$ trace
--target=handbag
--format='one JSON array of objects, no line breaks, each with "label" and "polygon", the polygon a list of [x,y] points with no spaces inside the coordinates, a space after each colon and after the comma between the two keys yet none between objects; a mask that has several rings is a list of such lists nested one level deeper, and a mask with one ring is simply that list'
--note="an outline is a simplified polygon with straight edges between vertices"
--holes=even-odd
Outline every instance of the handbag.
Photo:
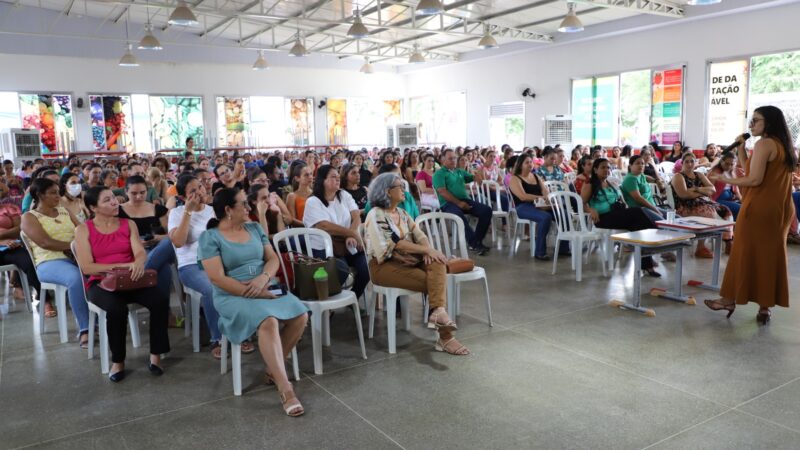
[{"label": "handbag", "polygon": [[291,265],[294,278],[294,285],[290,287],[290,291],[303,300],[318,300],[315,281],[313,277],[315,271],[320,267],[324,268],[328,275],[328,296],[336,295],[342,291],[336,259],[332,257],[325,259],[316,258],[297,253],[292,253],[292,261]]},{"label": "handbag", "polygon": [[456,258],[448,260],[447,265],[447,273],[452,274],[456,274],[470,272],[474,269],[474,262],[470,259],[459,258]]},{"label": "handbag", "polygon": [[110,292],[125,291],[134,290],[156,286],[157,282],[157,272],[153,269],[146,269],[140,278],[135,281],[131,280],[131,270],[123,268],[115,268],[104,273],[103,277],[99,283],[100,288]]},{"label": "handbag", "polygon": [[344,257],[349,253],[347,249],[346,242],[346,237],[342,236],[331,236],[332,239],[333,253],[335,257]]}]

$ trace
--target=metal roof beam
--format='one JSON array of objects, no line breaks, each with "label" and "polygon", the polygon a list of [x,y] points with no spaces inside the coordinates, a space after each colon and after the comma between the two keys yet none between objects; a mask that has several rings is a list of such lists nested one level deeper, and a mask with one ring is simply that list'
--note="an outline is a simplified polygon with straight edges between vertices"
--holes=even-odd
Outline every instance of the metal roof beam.
[{"label": "metal roof beam", "polygon": [[569,0],[573,2],[597,6],[610,9],[617,9],[646,14],[650,14],[682,19],[685,15],[683,7],[674,3],[669,1],[647,0]]}]

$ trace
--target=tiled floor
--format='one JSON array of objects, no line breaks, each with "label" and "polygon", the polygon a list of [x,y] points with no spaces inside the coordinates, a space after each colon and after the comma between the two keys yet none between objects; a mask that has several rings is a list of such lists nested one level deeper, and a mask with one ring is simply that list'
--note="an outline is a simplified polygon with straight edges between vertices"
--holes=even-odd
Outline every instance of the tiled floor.
[{"label": "tiled floor", "polygon": [[[770,326],[758,327],[755,321],[756,306],[739,307],[730,320],[700,305],[688,306],[646,296],[644,302],[658,311],[653,318],[608,307],[606,301],[630,294],[632,282],[629,254],[609,278],[603,278],[595,255],[589,258],[582,283],[576,283],[567,258],[560,260],[558,275],[550,275],[551,263],[529,261],[526,247],[510,258],[506,247],[478,260],[488,271],[495,327],[488,327],[480,283],[465,286],[459,337],[473,351],[470,357],[453,357],[433,351],[433,334],[421,325],[421,304],[414,298],[412,331],[398,331],[398,354],[388,355],[384,319],[377,322],[375,339],[367,341],[368,360],[361,359],[351,314],[338,314],[332,319],[333,346],[324,350],[325,375],[313,376],[311,340],[307,334],[299,347],[302,378],[295,388],[308,413],[297,420],[283,416],[275,389],[261,384],[262,365],[258,353],[243,356],[244,396],[232,396],[231,374],[222,375],[206,348],[195,354],[181,330],[171,330],[173,351],[165,361],[166,375],[155,379],[145,371],[147,317],[141,326],[145,348],[128,350],[128,379],[116,386],[100,374],[98,359],[89,361],[74,341],[59,345],[55,319],[48,319],[48,331],[40,337],[33,318],[20,302],[0,323],[0,448],[37,447],[64,448],[368,448],[593,448],[704,448],[800,448],[800,313],[797,308],[776,310]],[[711,261],[688,258],[684,278],[709,278]],[[792,247],[790,289],[800,301],[799,251]],[[644,278],[644,287],[669,287],[674,263],[661,263],[662,280]],[[700,301],[712,293],[687,287]]]}]

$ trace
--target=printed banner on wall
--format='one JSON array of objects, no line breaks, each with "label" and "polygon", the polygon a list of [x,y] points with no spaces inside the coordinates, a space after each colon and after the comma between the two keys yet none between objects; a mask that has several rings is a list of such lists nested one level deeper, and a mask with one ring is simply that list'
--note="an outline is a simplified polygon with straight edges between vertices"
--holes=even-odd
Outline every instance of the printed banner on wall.
[{"label": "printed banner on wall", "polygon": [[652,109],[652,119],[651,140],[656,140],[663,146],[668,146],[681,140],[683,68],[677,68],[652,72],[652,90],[653,94]]},{"label": "printed banner on wall", "polygon": [[610,77],[595,78],[594,93],[593,136],[592,145],[616,145],[618,141],[619,94],[619,76],[612,76]]},{"label": "printed banner on wall", "polygon": [[744,131],[746,123],[747,98],[749,62],[745,60],[720,63],[714,63],[710,65],[709,78],[708,135],[708,143],[718,143],[732,141]]},{"label": "printed banner on wall", "polygon": [[593,79],[585,79],[573,80],[572,91],[572,95],[573,143],[587,145],[592,144],[594,123],[593,124],[594,108],[594,84]]},{"label": "printed banner on wall", "polygon": [[334,145],[343,145],[347,144],[347,124],[346,103],[346,99],[328,99],[327,104],[328,143]]},{"label": "printed banner on wall", "polygon": [[384,122],[386,126],[393,126],[401,121],[401,100],[384,100]]}]

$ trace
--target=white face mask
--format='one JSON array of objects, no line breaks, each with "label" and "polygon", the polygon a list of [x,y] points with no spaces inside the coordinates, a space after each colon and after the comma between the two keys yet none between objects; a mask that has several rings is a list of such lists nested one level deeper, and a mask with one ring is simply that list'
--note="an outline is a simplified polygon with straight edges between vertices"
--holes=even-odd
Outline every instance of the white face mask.
[{"label": "white face mask", "polygon": [[67,185],[67,192],[70,196],[75,197],[79,196],[81,194],[82,190],[82,185],[80,184],[74,184],[70,185]]}]

